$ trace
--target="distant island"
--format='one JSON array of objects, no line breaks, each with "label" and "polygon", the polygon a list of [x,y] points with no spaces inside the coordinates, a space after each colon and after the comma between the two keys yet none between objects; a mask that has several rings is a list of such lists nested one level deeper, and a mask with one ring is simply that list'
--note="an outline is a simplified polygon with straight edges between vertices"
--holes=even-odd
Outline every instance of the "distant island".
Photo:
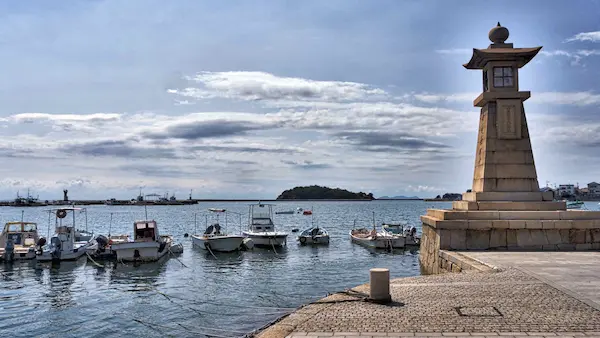
[{"label": "distant island", "polygon": [[311,186],[303,186],[283,191],[277,198],[277,200],[374,200],[373,194],[361,192],[356,193],[344,189],[336,188],[332,188],[321,186],[313,185]]},{"label": "distant island", "polygon": [[391,197],[387,196],[383,196],[376,198],[379,200],[419,200],[423,199],[417,196],[410,196],[412,197],[405,196],[399,195],[401,196],[393,196]]},{"label": "distant island", "polygon": [[456,193],[447,193],[442,196],[438,195],[434,198],[429,199],[425,199],[425,201],[458,201],[462,200],[462,194]]}]

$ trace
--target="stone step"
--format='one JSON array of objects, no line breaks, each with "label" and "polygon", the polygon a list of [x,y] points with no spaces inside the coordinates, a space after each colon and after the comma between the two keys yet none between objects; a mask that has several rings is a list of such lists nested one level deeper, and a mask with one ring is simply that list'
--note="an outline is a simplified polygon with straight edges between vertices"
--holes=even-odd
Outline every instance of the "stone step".
[{"label": "stone step", "polygon": [[478,210],[456,210],[434,209],[427,209],[427,216],[433,217],[440,220],[600,220],[600,211],[571,210],[557,211],[522,211],[518,210],[504,211]]},{"label": "stone step", "polygon": [[421,221],[425,224],[437,229],[466,229],[479,230],[502,229],[600,229],[600,216],[596,219],[541,219],[539,218],[521,219],[456,219],[448,220],[429,215],[429,211],[427,215],[421,217]]}]

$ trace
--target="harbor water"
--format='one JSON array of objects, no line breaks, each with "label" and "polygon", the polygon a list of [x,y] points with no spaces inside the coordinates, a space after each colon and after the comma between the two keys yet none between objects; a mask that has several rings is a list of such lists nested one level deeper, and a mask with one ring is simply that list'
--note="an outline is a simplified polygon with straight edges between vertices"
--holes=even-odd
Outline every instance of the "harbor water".
[{"label": "harbor water", "polygon": [[[27,262],[4,264],[0,267],[0,329],[2,336],[21,337],[165,337],[198,337],[204,334],[219,337],[239,337],[263,326],[301,305],[368,281],[368,269],[375,267],[389,268],[392,277],[419,275],[418,250],[372,251],[350,242],[349,233],[356,218],[358,227],[371,227],[373,212],[378,226],[383,222],[404,222],[421,229],[419,218],[429,208],[449,208],[452,203],[415,201],[313,202],[275,202],[274,211],[294,210],[298,207],[313,210],[314,222],[328,230],[331,237],[330,246],[306,247],[298,245],[293,228],[303,229],[309,226],[313,218],[301,214],[273,215],[277,230],[289,231],[287,249],[257,249],[229,254],[215,253],[216,258],[206,251],[192,247],[190,238],[184,238],[184,234],[203,233],[207,208],[223,208],[240,214],[228,214],[226,230],[230,233],[240,233],[240,224],[245,229],[248,219],[248,203],[206,203],[178,206],[152,206],[147,208],[148,218],[157,220],[161,234],[171,234],[184,245],[184,253],[162,262],[139,265],[105,262],[98,262],[100,267],[84,257],[76,262],[63,262],[59,264]],[[133,220],[145,218],[143,206],[88,206],[87,211],[88,228],[98,234],[132,234]],[[1,223],[20,220],[24,209],[23,220],[37,222],[41,237],[53,233],[55,215],[47,213],[48,207],[20,208],[1,207]],[[85,214],[76,214],[78,228],[85,228]],[[194,213],[197,213],[197,231],[194,230]],[[208,221],[217,221],[214,212]],[[223,226],[226,220],[221,216],[220,222]]]}]

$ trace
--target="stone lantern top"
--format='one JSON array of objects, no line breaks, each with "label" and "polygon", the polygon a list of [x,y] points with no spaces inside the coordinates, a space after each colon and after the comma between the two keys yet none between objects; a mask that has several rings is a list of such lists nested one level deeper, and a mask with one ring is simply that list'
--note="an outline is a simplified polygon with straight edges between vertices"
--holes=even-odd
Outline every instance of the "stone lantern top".
[{"label": "stone lantern top", "polygon": [[471,60],[462,66],[468,69],[484,69],[487,63],[491,61],[502,61],[515,62],[516,67],[521,68],[534,58],[543,47],[523,48],[513,48],[513,44],[504,42],[509,38],[509,32],[507,28],[502,26],[498,21],[498,25],[490,30],[488,36],[492,43],[485,49],[473,49],[473,54]]},{"label": "stone lantern top", "polygon": [[497,25],[497,26],[491,29],[488,34],[490,41],[496,44],[502,44],[507,40],[509,36],[509,32],[507,28],[500,25],[499,21]]}]

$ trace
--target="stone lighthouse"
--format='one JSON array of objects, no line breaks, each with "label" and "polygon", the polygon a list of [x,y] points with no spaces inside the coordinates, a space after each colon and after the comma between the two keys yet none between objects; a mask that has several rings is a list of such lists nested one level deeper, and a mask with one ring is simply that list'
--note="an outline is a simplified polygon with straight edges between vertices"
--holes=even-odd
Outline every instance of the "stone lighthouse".
[{"label": "stone lighthouse", "polygon": [[464,193],[462,201],[455,201],[451,210],[429,209],[426,215],[421,217],[423,228],[420,255],[421,267],[428,273],[437,273],[441,269],[460,270],[447,261],[447,251],[458,250],[572,250],[600,249],[600,212],[592,211],[566,210],[566,202],[553,200],[553,192],[540,192],[524,107],[524,102],[531,96],[531,92],[519,90],[519,70],[532,60],[543,47],[514,48],[512,43],[506,43],[510,32],[499,24],[489,31],[490,45],[485,49],[473,49],[473,54],[469,62],[463,65],[466,69],[482,71],[482,92],[473,102],[474,106],[481,108],[472,188],[470,192]]}]

